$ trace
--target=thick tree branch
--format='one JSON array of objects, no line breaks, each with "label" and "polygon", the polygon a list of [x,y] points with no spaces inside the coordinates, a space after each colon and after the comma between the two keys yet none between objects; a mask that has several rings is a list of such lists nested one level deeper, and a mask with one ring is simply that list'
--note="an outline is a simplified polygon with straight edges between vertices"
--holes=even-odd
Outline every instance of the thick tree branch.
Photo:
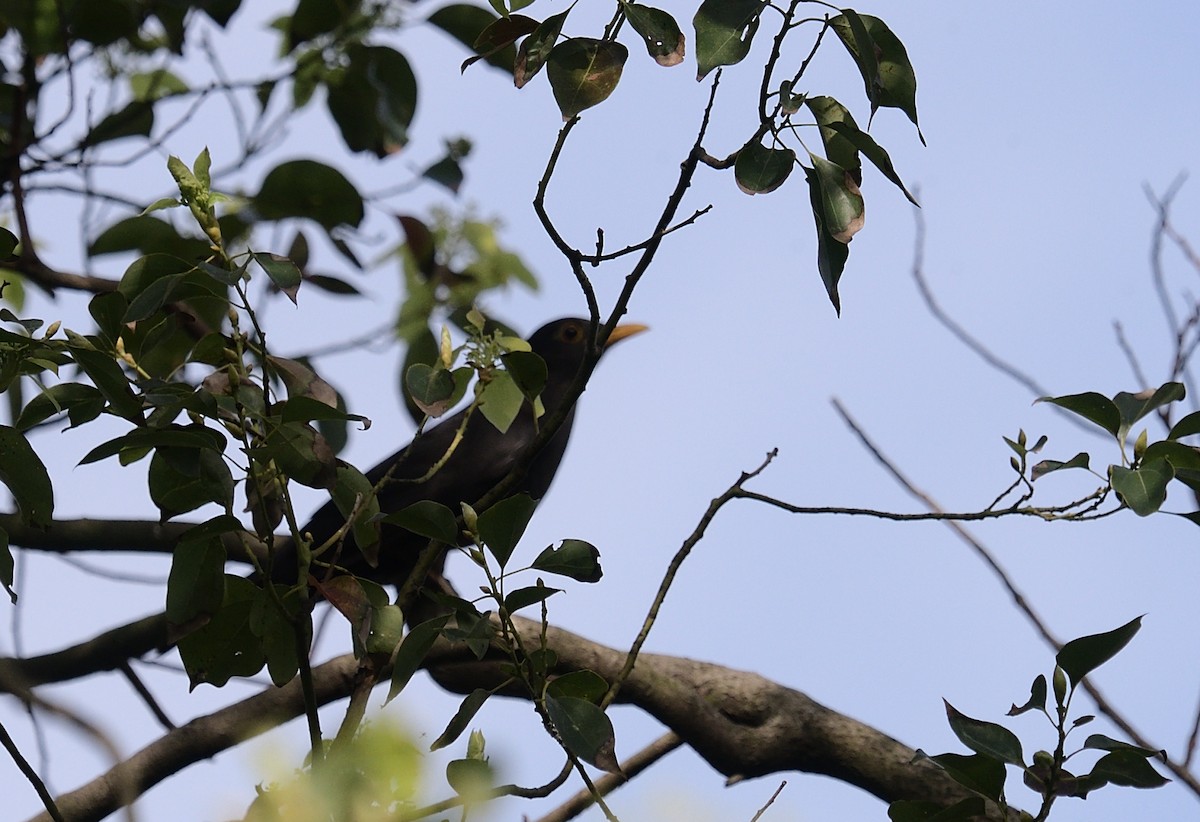
[{"label": "thick tree branch", "polygon": [[[620,694],[619,701],[639,707],[666,725],[730,781],[794,770],[828,775],[859,787],[887,801],[908,798],[948,800],[964,797],[963,789],[929,763],[912,764],[914,750],[871,727],[824,707],[804,694],[755,674],[708,663],[657,654],[643,654]],[[57,799],[65,817],[81,822],[100,819],[120,806],[123,797],[139,794],[192,763],[210,757],[304,713],[304,702],[298,680],[282,688],[273,688],[172,730],[93,781]],[[440,641],[425,662],[438,683],[458,693],[497,685],[507,678],[503,653],[479,662],[467,648]],[[588,668],[607,678],[615,677],[626,660],[625,651],[598,644],[559,628],[547,629],[548,645],[558,654],[557,674]],[[313,669],[313,685],[318,705],[346,697],[354,688],[358,663],[348,654]],[[518,618],[515,624],[531,647],[540,642],[541,624]]]},{"label": "thick tree branch", "polygon": [[[911,764],[915,751],[881,732],[815,702],[809,696],[755,674],[700,661],[657,654],[642,654],[616,701],[639,707],[674,731],[715,769],[732,781],[792,770],[828,775],[868,791],[886,801],[913,798],[944,800],[964,798],[964,789],[931,764]],[[502,656],[478,661],[466,648],[437,646],[426,667],[438,683],[452,692],[468,693],[476,687],[495,687],[507,679]],[[611,681],[625,664],[626,652],[595,643],[563,629],[547,628],[548,645],[558,656],[557,674],[588,669]],[[532,648],[539,642],[540,623],[517,618],[516,625]],[[507,695],[525,698],[525,694],[509,691]]]},{"label": "thick tree branch", "polygon": [[11,686],[31,688],[44,684],[62,682],[100,672],[119,669],[131,659],[139,657],[153,650],[168,648],[171,642],[165,614],[157,614],[110,630],[84,642],[59,651],[28,658],[0,657],[0,692],[12,692]]}]

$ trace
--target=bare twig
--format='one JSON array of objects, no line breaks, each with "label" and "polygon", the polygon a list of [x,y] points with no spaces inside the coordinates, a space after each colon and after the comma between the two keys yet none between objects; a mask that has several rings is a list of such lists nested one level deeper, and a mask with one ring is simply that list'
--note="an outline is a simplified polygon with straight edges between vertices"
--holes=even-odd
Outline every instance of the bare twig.
[{"label": "bare twig", "polygon": [[170,719],[141,679],[132,668],[128,661],[124,661],[118,668],[164,729],[171,730],[177,726]]},{"label": "bare twig", "polygon": [[703,537],[709,525],[724,505],[739,496],[743,485],[766,469],[777,454],[777,450],[772,450],[758,467],[750,472],[744,472],[728,489],[709,504],[693,531],[684,541],[670,561],[641,628],[630,649],[620,672],[611,682],[607,691],[600,703],[602,708],[611,704],[616,697],[625,681],[633,671],[637,658],[648,637],[667,594],[683,563]]},{"label": "bare twig", "polygon": [[[682,745],[683,741],[675,732],[668,732],[622,762],[622,774],[607,774],[595,781],[595,789],[605,795],[628,782],[662,758]],[[578,792],[550,812],[538,818],[535,822],[565,822],[576,817],[594,804],[595,800],[589,791],[584,790]]]},{"label": "bare twig", "polygon": [[912,275],[921,296],[931,314],[957,339],[991,366],[1020,384],[1035,396],[1046,396],[1052,393],[1027,374],[993,353],[991,349],[975,337],[945,311],[938,302],[929,286],[924,273],[925,221],[921,210],[914,210],[915,232]]},{"label": "bare twig", "polygon": [[788,781],[783,780],[767,801],[752,818],[750,822],[758,822],[769,808],[776,800],[786,786]]},{"label": "bare twig", "polygon": [[51,818],[56,822],[64,822],[64,819],[47,788],[42,780],[28,761],[21,753],[15,742],[0,722],[0,745],[7,751],[14,762],[38,795]]}]

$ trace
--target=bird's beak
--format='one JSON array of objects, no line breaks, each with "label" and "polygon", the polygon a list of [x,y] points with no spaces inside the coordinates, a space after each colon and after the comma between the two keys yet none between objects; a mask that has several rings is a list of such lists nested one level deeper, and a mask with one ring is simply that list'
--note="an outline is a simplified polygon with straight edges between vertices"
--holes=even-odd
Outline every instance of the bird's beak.
[{"label": "bird's beak", "polygon": [[648,326],[640,324],[631,323],[616,326],[610,334],[605,344],[605,350],[610,348],[619,341],[635,335],[649,330]]}]

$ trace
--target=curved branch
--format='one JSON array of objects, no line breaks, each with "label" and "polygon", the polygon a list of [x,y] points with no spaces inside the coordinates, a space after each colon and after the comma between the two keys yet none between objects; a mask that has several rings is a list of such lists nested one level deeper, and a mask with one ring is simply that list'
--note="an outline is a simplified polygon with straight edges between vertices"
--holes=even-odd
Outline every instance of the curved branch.
[{"label": "curved branch", "polygon": [[[886,801],[914,798],[948,801],[965,797],[964,789],[930,763],[912,763],[915,751],[878,730],[829,709],[804,694],[755,674],[708,663],[657,654],[643,654],[620,694],[619,701],[638,707],[662,722],[720,772],[734,780],[793,770],[829,775],[868,791]],[[64,816],[82,822],[100,819],[118,808],[126,797],[141,793],[190,764],[212,756],[304,713],[304,701],[298,679],[285,686],[268,690],[168,732],[100,777],[57,799]],[[440,640],[425,662],[427,668],[441,686],[463,694],[479,687],[495,687],[507,679],[505,654],[479,661],[467,648]],[[558,658],[555,674],[587,669],[607,678],[615,677],[625,662],[626,653],[554,627],[545,629],[546,640]],[[323,705],[346,696],[354,689],[358,663],[348,654],[313,668],[313,686],[317,703]],[[539,643],[544,628],[537,622],[516,617],[516,626],[528,643]],[[527,700],[528,694],[501,691]]]},{"label": "curved branch", "polygon": [[44,684],[61,682],[86,676],[99,672],[119,669],[131,659],[139,657],[153,650],[168,648],[172,642],[165,614],[156,614],[110,630],[84,642],[59,651],[28,658],[0,657],[0,692],[14,692],[12,688],[31,688]]},{"label": "curved branch", "polygon": [[[819,704],[805,694],[756,674],[705,662],[658,654],[642,654],[615,701],[640,708],[664,724],[731,782],[783,771],[799,771],[828,775],[861,788],[886,801],[920,798],[941,801],[964,798],[965,790],[930,763],[912,763],[915,751],[880,731]],[[495,687],[506,681],[505,658],[477,660],[466,648],[439,645],[427,661],[427,670],[442,687],[463,694],[479,687]],[[545,628],[547,644],[558,656],[557,674],[589,669],[610,681],[620,673],[627,654],[559,628]],[[540,641],[541,624],[529,620],[515,619],[516,625],[531,645]],[[527,699],[527,694],[503,689],[504,694]]]}]

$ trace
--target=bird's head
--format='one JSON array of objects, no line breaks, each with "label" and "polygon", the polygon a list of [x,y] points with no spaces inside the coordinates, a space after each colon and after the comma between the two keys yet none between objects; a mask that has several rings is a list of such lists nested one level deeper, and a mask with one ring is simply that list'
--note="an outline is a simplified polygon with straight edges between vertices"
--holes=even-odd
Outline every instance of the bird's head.
[{"label": "bird's head", "polygon": [[[573,378],[584,358],[587,347],[586,342],[591,325],[588,320],[581,318],[566,318],[553,321],[541,327],[529,338],[530,348],[546,362],[548,373],[562,379]],[[608,350],[617,342],[647,330],[648,326],[630,323],[616,326],[605,343],[604,350]]]}]

